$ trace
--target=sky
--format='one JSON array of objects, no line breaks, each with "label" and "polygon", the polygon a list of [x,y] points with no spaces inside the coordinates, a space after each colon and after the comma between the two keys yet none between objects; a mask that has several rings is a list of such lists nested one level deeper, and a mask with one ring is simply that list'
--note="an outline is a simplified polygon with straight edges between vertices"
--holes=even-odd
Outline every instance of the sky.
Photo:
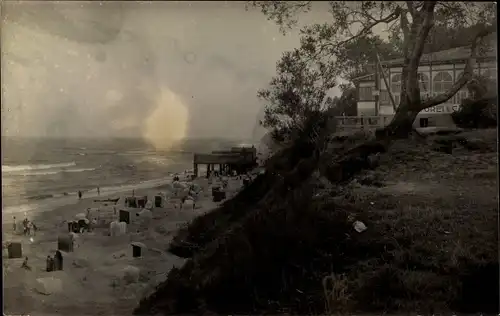
[{"label": "sky", "polygon": [[[277,26],[256,9],[246,10],[243,2],[96,2],[10,2],[2,3],[2,135],[17,136],[94,137],[142,137],[161,148],[168,139],[204,137],[250,139],[264,104],[255,96],[258,90],[266,87],[275,72],[275,66],[282,53],[299,45],[298,28],[283,36]],[[328,20],[328,13],[314,5],[313,10],[300,18],[303,23],[322,22]]]}]

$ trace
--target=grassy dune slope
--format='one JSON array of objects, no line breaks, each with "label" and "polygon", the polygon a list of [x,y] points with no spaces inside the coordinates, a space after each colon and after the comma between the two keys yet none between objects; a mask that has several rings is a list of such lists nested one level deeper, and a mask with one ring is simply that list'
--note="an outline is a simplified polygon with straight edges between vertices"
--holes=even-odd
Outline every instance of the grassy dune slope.
[{"label": "grassy dune slope", "polygon": [[[461,139],[448,136],[433,136],[424,143],[416,143],[408,140],[395,142],[388,152],[381,156],[378,169],[358,173],[351,182],[333,187],[318,184],[314,176],[276,198],[269,204],[260,204],[239,215],[237,220],[211,237],[181,269],[173,270],[153,296],[143,299],[135,314],[172,314],[200,312],[229,313],[299,313],[316,314],[342,312],[414,312],[429,313],[458,311],[463,312],[498,312],[498,220],[496,130],[464,132]],[[361,220],[369,229],[359,234],[351,227],[354,220]]]}]

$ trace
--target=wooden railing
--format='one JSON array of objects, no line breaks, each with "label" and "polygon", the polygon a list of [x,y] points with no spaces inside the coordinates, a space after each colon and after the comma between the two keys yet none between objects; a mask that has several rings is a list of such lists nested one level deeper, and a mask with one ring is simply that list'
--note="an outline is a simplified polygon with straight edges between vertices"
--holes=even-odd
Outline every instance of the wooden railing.
[{"label": "wooden railing", "polygon": [[383,116],[339,116],[334,118],[337,120],[338,128],[341,129],[368,129],[382,127],[387,126],[393,117],[390,115],[385,115]]}]

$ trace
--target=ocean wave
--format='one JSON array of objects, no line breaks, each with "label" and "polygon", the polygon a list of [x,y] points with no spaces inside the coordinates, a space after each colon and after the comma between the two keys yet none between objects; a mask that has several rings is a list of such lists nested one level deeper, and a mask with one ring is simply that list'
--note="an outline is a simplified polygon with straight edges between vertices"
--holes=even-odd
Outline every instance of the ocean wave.
[{"label": "ocean wave", "polygon": [[75,173],[89,171],[93,171],[97,169],[95,168],[79,168],[75,169],[64,169],[48,171],[43,171],[25,172],[20,175],[23,176],[38,176],[49,175],[53,175],[61,173]]},{"label": "ocean wave", "polygon": [[41,200],[51,198],[55,197],[54,196],[53,194],[42,194],[40,195],[39,195],[27,197],[27,200]]},{"label": "ocean wave", "polygon": [[34,200],[42,200],[54,198],[59,198],[66,197],[71,195],[75,195],[78,193],[76,192],[61,192],[63,193],[47,194],[43,194],[31,196],[29,196],[25,199],[29,201]]},{"label": "ocean wave", "polygon": [[155,165],[168,165],[172,163],[173,161],[172,159],[164,157],[152,156],[145,156],[135,160],[135,162],[140,163],[144,163],[142,162],[149,163]]},{"label": "ocean wave", "polygon": [[68,172],[72,173],[74,172],[78,172],[93,171],[97,169],[95,168],[80,168],[78,169],[67,169],[62,171],[64,172]]},{"label": "ocean wave", "polygon": [[62,168],[76,166],[76,165],[75,161],[67,163],[47,164],[25,165],[2,165],[2,173],[23,172],[23,171],[34,170],[42,170],[58,168]]}]

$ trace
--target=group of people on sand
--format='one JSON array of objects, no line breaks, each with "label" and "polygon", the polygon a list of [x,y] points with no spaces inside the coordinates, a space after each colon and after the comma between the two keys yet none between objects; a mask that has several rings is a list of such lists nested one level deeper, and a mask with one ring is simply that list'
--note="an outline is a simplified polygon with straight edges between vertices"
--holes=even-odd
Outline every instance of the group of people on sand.
[{"label": "group of people on sand", "polygon": [[[78,196],[79,200],[81,200],[83,196],[83,192],[80,190],[78,190]],[[100,195],[100,188],[98,185],[97,189],[97,193],[99,197]]]},{"label": "group of people on sand", "polygon": [[[26,216],[22,223],[23,227],[23,234],[26,236],[30,236],[35,235],[38,228],[37,227],[33,221],[30,221]],[[17,231],[17,225],[16,218],[14,215],[13,220],[13,230],[16,231]]]},{"label": "group of people on sand", "polygon": [[63,270],[63,258],[61,252],[57,250],[53,258],[49,255],[47,256],[46,263],[46,271],[49,272]]},{"label": "group of people on sand", "polygon": [[185,202],[188,198],[191,198],[192,202],[193,202],[192,207],[194,211],[196,204],[196,199],[197,195],[194,184],[191,184],[189,188],[188,195],[181,198],[180,205],[180,209],[182,209]]}]

